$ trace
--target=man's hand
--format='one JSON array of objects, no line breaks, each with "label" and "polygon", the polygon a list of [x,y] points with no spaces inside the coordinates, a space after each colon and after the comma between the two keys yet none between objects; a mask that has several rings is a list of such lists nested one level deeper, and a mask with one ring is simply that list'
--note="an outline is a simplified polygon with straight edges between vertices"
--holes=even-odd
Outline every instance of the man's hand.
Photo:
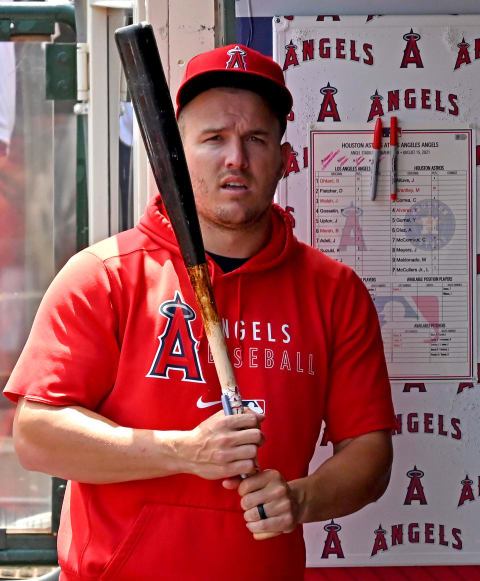
[{"label": "man's hand", "polygon": [[[299,523],[321,521],[347,515],[378,499],[384,492],[388,483],[392,458],[391,434],[388,430],[369,433],[341,441],[334,446],[334,455],[326,461],[313,473],[308,476],[287,482],[277,470],[264,470],[242,481],[240,478],[230,478],[223,481],[223,486],[228,489],[237,489],[242,498],[241,505],[244,510],[248,528],[254,535],[267,532],[285,533],[292,532]],[[263,504],[266,519],[262,519],[257,506]]]},{"label": "man's hand", "polygon": [[240,474],[247,473],[253,469],[258,447],[265,441],[259,427],[265,417],[252,412],[226,417],[222,411],[208,418],[190,431],[137,429],[122,426],[95,412],[79,406],[56,406],[32,402],[20,398],[16,412],[13,431],[16,450],[23,466],[29,470],[41,471],[67,479],[96,484],[119,482],[155,478],[179,474],[194,474],[207,479],[228,479]]},{"label": "man's hand", "polygon": [[[284,533],[292,532],[300,521],[301,508],[289,485],[277,470],[264,470],[239,482],[232,479],[222,483],[227,488],[234,488],[238,486],[238,491],[241,497],[241,506],[245,512],[244,516],[247,523],[247,527],[253,534],[269,532]],[[257,507],[262,503],[266,519],[262,519]]]},{"label": "man's hand", "polygon": [[227,416],[221,411],[210,417],[188,433],[179,451],[188,465],[188,472],[206,479],[230,478],[243,474],[248,474],[254,470],[258,447],[264,443],[264,437],[260,430],[260,425],[265,417],[247,410],[244,414]]}]

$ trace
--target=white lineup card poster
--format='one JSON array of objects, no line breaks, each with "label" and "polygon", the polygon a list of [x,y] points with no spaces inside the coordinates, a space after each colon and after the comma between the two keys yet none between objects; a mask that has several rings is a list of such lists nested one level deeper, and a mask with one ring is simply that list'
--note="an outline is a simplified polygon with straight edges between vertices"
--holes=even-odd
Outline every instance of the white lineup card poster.
[{"label": "white lineup card poster", "polygon": [[[480,148],[476,146],[480,106],[480,59],[479,16],[280,16],[273,19],[273,55],[282,68],[295,102],[287,124],[286,137],[293,149],[284,179],[280,183],[276,198],[292,217],[297,237],[350,264],[364,280],[374,297],[381,322],[388,366],[392,379],[442,380],[476,378],[478,361],[474,255],[477,251],[474,237],[476,181],[479,176]],[[344,229],[344,241],[321,242],[331,237],[316,235],[318,216],[311,214],[315,206],[312,166],[315,155],[316,171],[329,173],[341,166],[341,179],[356,179],[355,188],[363,192],[361,204],[353,196],[347,206],[337,207]],[[408,202],[402,193],[393,208],[389,207],[388,139],[385,135],[379,180],[379,197],[373,205],[368,198],[373,132],[378,118],[388,130],[391,116],[396,116],[402,133],[398,150],[399,173],[417,172],[397,177],[413,181],[397,184],[419,192],[423,202]],[[342,163],[341,156],[355,156],[359,165],[355,173]],[[311,137],[312,123],[320,131],[333,130],[332,134]],[[349,245],[356,228],[365,239]],[[317,162],[329,155],[334,157],[324,169]],[[329,212],[318,200],[328,198],[318,195],[316,208]],[[448,130],[459,130],[458,141]],[[405,211],[410,223],[400,222]],[[441,188],[442,194],[435,200],[436,188]],[[438,141],[438,147],[421,147]],[[323,149],[327,135],[330,147]],[[340,136],[343,129],[353,134]],[[402,235],[407,227],[411,237]],[[392,228],[399,229],[393,237]]]},{"label": "white lineup card poster", "polygon": [[474,182],[472,178],[473,132],[470,128],[401,128],[397,157],[397,198],[394,202],[390,197],[391,165],[388,136],[383,138],[375,201],[371,200],[373,130],[340,127],[330,130],[316,123],[310,131],[312,245],[332,257],[351,266],[364,281],[375,303],[381,325],[387,363],[391,379],[469,378],[473,373],[473,227]]}]

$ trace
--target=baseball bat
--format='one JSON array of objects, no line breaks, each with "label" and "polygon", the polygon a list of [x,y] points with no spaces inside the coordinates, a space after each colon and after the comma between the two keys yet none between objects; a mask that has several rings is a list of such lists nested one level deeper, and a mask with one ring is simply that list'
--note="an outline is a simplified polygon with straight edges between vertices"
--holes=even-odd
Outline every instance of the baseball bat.
[{"label": "baseball bat", "polygon": [[[152,27],[147,22],[121,27],[115,33],[115,38],[137,120],[155,180],[180,248],[182,255],[199,308],[221,388],[223,409],[228,414],[239,414],[245,412],[226,344],[212,289],[192,186],[174,110]],[[258,539],[271,537],[281,533],[266,533],[253,535]]]},{"label": "baseball bat", "polygon": [[154,177],[178,242],[183,258],[199,307],[223,394],[227,396],[232,413],[243,413],[242,401],[229,357],[212,290],[194,196],[180,135],[175,115],[152,27],[144,22],[119,28],[114,34],[127,80],[127,84]]}]

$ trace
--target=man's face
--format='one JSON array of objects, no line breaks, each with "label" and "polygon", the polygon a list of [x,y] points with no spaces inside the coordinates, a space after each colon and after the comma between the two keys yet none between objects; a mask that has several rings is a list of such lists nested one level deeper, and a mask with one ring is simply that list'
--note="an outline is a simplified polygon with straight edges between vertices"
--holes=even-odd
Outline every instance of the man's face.
[{"label": "man's face", "polygon": [[211,227],[233,229],[248,229],[266,221],[276,186],[283,173],[290,154],[289,144],[280,145],[280,130],[278,120],[265,101],[255,93],[243,89],[213,88],[200,94],[185,106],[180,116],[180,124],[186,157],[190,173],[200,220]]}]

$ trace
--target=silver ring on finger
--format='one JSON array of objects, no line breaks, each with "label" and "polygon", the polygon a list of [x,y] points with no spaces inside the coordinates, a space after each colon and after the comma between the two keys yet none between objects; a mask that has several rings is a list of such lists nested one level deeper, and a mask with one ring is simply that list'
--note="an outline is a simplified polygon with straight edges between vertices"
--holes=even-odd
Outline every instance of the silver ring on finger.
[{"label": "silver ring on finger", "polygon": [[257,507],[258,512],[260,517],[260,519],[264,520],[268,518],[265,511],[264,506],[263,504],[258,504]]}]

